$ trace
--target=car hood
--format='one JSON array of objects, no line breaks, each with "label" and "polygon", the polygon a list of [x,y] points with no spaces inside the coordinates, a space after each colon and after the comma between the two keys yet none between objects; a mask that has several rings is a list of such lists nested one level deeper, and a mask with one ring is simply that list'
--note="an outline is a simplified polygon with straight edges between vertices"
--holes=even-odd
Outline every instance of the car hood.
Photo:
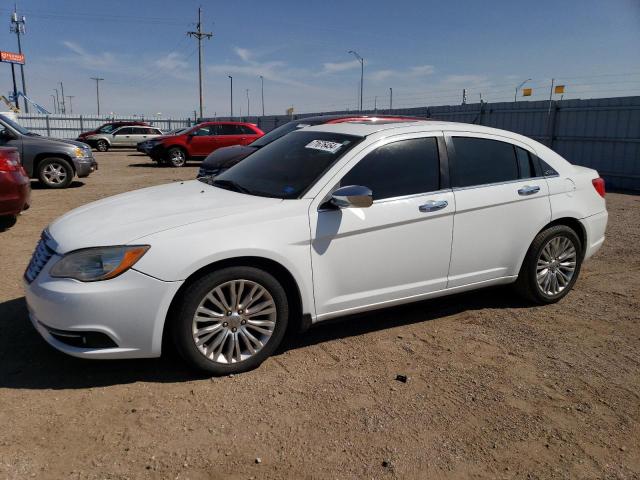
[{"label": "car hood", "polygon": [[243,194],[211,186],[195,180],[147,188],[114,196],[85,205],[69,212],[56,220],[48,227],[48,231],[53,240],[55,250],[60,254],[81,248],[100,246],[128,244],[144,236],[192,223],[224,217],[249,210],[254,211],[280,203],[283,200]]},{"label": "car hood", "polygon": [[216,150],[209,155],[202,164],[203,168],[229,168],[256,151],[258,148],[249,146],[239,145],[232,146],[221,148]]},{"label": "car hood", "polygon": [[58,138],[41,136],[37,135],[38,136],[29,136],[28,138],[31,140],[44,141],[48,143],[51,142],[59,143],[84,148],[88,147],[84,142],[68,139],[62,139]]}]

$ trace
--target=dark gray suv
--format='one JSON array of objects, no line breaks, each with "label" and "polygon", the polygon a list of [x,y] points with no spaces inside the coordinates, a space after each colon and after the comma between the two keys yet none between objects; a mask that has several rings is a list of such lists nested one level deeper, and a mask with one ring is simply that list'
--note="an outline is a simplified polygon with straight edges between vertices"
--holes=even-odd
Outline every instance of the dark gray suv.
[{"label": "dark gray suv", "polygon": [[31,132],[4,115],[0,115],[0,146],[14,147],[18,149],[24,167],[31,178],[37,178],[45,186],[49,188],[65,188],[69,186],[75,176],[86,177],[99,167],[88,145],[77,141],[44,137]]}]

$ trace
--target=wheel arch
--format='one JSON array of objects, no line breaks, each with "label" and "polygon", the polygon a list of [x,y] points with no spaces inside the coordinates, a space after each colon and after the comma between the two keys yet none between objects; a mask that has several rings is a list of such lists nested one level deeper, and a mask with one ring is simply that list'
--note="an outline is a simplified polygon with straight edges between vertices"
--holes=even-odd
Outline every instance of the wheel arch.
[{"label": "wheel arch", "polygon": [[574,217],[560,217],[562,218],[555,219],[540,230],[536,235],[536,236],[541,232],[546,229],[557,225],[564,225],[570,228],[575,232],[579,239],[581,243],[582,251],[583,256],[586,252],[587,240],[587,234],[586,230],[584,226],[580,220]]},{"label": "wheel arch", "polygon": [[186,290],[198,279],[211,272],[222,268],[243,266],[259,268],[274,276],[281,284],[285,290],[289,304],[290,317],[287,329],[289,333],[303,331],[311,324],[310,316],[304,314],[303,310],[302,295],[298,283],[291,272],[282,264],[269,258],[256,256],[240,256],[217,261],[200,268],[191,274],[182,284],[172,299],[163,325],[162,346],[163,352],[170,343],[169,331],[167,327],[180,303]]},{"label": "wheel arch", "polygon": [[162,152],[166,155],[170,149],[174,148],[178,148],[184,152],[185,154],[185,158],[188,159],[190,158],[190,154],[188,150],[184,145],[178,144],[173,144],[163,147],[165,152]]}]

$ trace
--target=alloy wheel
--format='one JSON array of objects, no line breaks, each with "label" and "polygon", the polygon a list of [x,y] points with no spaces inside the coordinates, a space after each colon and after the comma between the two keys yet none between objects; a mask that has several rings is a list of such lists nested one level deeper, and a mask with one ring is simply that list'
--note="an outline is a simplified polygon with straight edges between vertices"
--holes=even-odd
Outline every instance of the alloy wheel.
[{"label": "alloy wheel", "polygon": [[538,286],[545,295],[554,296],[562,292],[571,282],[575,273],[577,262],[577,251],[575,246],[571,240],[564,236],[557,236],[550,239],[541,250],[537,260],[536,271],[536,278]]},{"label": "alloy wheel", "polygon": [[58,185],[64,183],[67,177],[67,173],[63,165],[59,163],[53,162],[45,166],[42,172],[43,177],[45,178],[46,182],[52,185]]},{"label": "alloy wheel", "polygon": [[186,161],[185,155],[183,151],[178,149],[175,149],[170,152],[169,160],[170,159],[171,164],[178,167],[183,165],[187,162]]},{"label": "alloy wheel", "polygon": [[275,329],[277,316],[277,308],[273,297],[265,287],[251,280],[239,279],[226,282],[213,288],[200,302],[192,320],[192,338],[200,353],[213,362],[224,364],[238,363],[253,357],[267,344]]}]

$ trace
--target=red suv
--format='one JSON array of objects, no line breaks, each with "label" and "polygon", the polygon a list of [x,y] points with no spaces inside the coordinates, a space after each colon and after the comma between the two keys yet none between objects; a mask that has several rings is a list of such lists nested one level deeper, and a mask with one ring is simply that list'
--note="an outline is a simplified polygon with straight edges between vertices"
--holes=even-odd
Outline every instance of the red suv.
[{"label": "red suv", "polygon": [[153,160],[161,163],[165,162],[175,167],[183,166],[189,159],[205,158],[212,152],[220,148],[236,145],[246,145],[263,136],[264,132],[255,125],[250,123],[236,122],[203,122],[182,133],[175,135],[156,137],[147,141],[144,149]]},{"label": "red suv", "polygon": [[79,134],[76,140],[79,141],[84,141],[86,137],[93,135],[100,134],[105,134],[110,133],[117,128],[124,126],[149,126],[149,123],[145,122],[127,121],[117,121],[113,122],[106,123],[95,129],[90,131],[83,132]]},{"label": "red suv", "polygon": [[0,147],[0,230],[12,225],[15,221],[16,216],[22,211],[29,207],[31,191],[29,177],[21,164],[19,155],[16,148],[8,147]]}]

